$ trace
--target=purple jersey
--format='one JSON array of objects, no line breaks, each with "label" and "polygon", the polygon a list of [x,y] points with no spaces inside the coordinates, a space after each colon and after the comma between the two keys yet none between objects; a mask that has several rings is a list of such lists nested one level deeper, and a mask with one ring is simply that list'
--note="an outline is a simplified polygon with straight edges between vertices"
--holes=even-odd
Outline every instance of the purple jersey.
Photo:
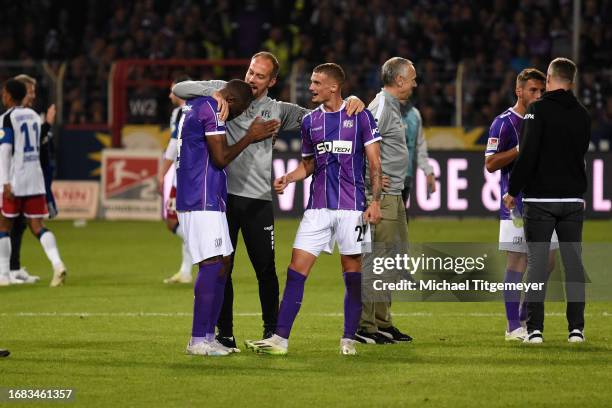
[{"label": "purple jersey", "polygon": [[216,211],[225,212],[225,204],[227,196],[227,187],[225,170],[215,166],[209,154],[206,137],[225,134],[225,123],[218,119],[216,101],[211,97],[197,97],[189,101],[183,108],[183,116],[179,124],[178,145],[178,156],[176,161],[177,187],[176,205],[177,211]]},{"label": "purple jersey", "polygon": [[[489,136],[485,153],[485,157],[496,153],[500,153],[515,148],[519,143],[519,137],[522,127],[523,117],[510,108],[495,118],[489,130]],[[501,193],[501,197],[508,192],[509,180],[513,164],[513,162],[501,169],[500,187]],[[504,206],[503,201],[500,204],[500,220],[506,220],[511,219],[509,210]],[[518,210],[522,213],[522,202],[520,194],[515,198]]]},{"label": "purple jersey", "polygon": [[365,110],[356,115],[350,116],[346,112],[344,103],[338,112],[325,112],[323,105],[304,116],[301,127],[302,145],[302,157],[315,156],[315,165],[307,209],[319,209],[323,208],[364,211],[366,202],[364,182],[365,166],[365,146],[381,139],[373,117],[369,110]]}]

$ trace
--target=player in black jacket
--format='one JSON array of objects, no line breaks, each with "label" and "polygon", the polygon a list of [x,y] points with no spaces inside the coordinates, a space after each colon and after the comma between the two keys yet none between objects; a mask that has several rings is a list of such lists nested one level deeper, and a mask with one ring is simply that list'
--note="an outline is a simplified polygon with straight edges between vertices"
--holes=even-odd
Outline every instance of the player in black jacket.
[{"label": "player in black jacket", "polygon": [[[509,209],[514,207],[514,198],[519,192],[523,193],[523,208],[525,236],[528,244],[528,278],[530,282],[545,283],[548,275],[546,267],[551,236],[555,229],[558,235],[561,254],[565,270],[569,342],[584,342],[584,270],[581,258],[582,229],[584,214],[584,203],[583,196],[587,189],[587,181],[584,157],[588,149],[591,133],[591,121],[588,112],[571,91],[576,73],[576,66],[571,60],[559,57],[550,63],[547,73],[546,91],[540,100],[532,103],[525,114],[519,149],[519,154],[511,174],[508,193],[504,197],[504,203]],[[527,342],[540,344],[543,340],[545,284],[543,290],[533,292],[528,298]]]}]

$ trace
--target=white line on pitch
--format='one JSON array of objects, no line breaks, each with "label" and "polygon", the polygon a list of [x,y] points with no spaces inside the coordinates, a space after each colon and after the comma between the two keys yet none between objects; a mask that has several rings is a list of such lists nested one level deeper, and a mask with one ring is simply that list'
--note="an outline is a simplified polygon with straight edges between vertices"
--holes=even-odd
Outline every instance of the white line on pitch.
[{"label": "white line on pitch", "polygon": [[[187,312],[90,312],[16,312],[14,313],[0,313],[0,317],[191,317],[193,313]],[[442,313],[420,312],[412,312],[410,313],[393,313],[393,316],[404,317],[430,317],[434,316],[453,317],[499,317],[506,315],[503,313],[481,313],[477,312],[465,313]],[[344,313],[305,313],[306,316],[323,317],[342,317]],[[251,317],[260,316],[262,313],[248,313],[233,313],[237,317]],[[605,317],[612,317],[612,313],[604,311],[600,314],[585,313],[585,316],[594,316],[599,315]],[[545,316],[565,316],[565,313],[553,312],[548,312]]]}]

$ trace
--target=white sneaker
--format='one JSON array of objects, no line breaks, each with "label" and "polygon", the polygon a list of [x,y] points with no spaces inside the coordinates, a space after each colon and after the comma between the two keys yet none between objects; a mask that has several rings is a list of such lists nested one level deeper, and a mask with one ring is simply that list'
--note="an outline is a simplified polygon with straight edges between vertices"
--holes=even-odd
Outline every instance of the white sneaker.
[{"label": "white sneaker", "polygon": [[573,343],[581,343],[585,341],[584,332],[578,329],[574,329],[569,333],[568,338],[568,342]]},{"label": "white sneaker", "polygon": [[510,332],[506,331],[505,334],[505,340],[508,341],[523,341],[527,335],[527,331],[524,327],[520,327]]},{"label": "white sneaker", "polygon": [[23,281],[23,283],[32,284],[37,282],[41,279],[40,278],[39,276],[31,275],[28,273],[25,267],[23,267],[18,270],[14,270],[10,272],[11,276],[17,279],[19,279]]},{"label": "white sneaker", "polygon": [[340,343],[340,354],[345,355],[356,355],[357,353],[355,345],[356,345],[357,341],[352,339],[345,338],[341,338]]},{"label": "white sneaker", "polygon": [[189,342],[186,349],[186,353],[193,355],[221,356],[226,356],[230,354],[227,348],[226,348],[219,343],[215,341],[211,342],[203,341],[205,342],[200,342],[193,345]]},{"label": "white sneaker", "polygon": [[12,285],[20,285],[25,283],[24,280],[17,278],[11,271],[7,276],[8,276],[9,282]]},{"label": "white sneaker", "polygon": [[245,346],[250,350],[258,354],[283,355],[287,355],[288,351],[288,343],[287,339],[282,338],[276,334],[269,338],[256,341],[252,340],[245,340]]},{"label": "white sneaker", "polygon": [[540,330],[535,330],[532,332],[527,334],[523,341],[524,343],[537,344],[543,343],[543,338],[542,334]]},{"label": "white sneaker", "polygon": [[67,275],[67,271],[63,263],[56,266],[54,266],[54,272],[52,280],[50,284],[50,287],[57,287],[62,286],[65,282],[66,277]]},{"label": "white sneaker", "polygon": [[185,274],[180,271],[170,277],[163,280],[163,283],[168,284],[182,283],[187,284],[192,283],[193,279],[190,271],[189,275]]},{"label": "white sneaker", "polygon": [[9,276],[5,274],[0,274],[0,287],[8,286],[11,284]]}]

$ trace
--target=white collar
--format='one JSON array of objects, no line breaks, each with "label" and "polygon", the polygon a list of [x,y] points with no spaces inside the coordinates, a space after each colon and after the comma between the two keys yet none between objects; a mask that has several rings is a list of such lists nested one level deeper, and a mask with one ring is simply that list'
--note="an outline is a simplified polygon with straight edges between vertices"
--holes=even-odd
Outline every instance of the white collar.
[{"label": "white collar", "polygon": [[319,109],[324,113],[336,113],[341,111],[345,108],[346,104],[346,101],[343,101],[342,105],[340,107],[337,111],[331,112],[326,111],[323,104],[320,105],[318,109]]}]

